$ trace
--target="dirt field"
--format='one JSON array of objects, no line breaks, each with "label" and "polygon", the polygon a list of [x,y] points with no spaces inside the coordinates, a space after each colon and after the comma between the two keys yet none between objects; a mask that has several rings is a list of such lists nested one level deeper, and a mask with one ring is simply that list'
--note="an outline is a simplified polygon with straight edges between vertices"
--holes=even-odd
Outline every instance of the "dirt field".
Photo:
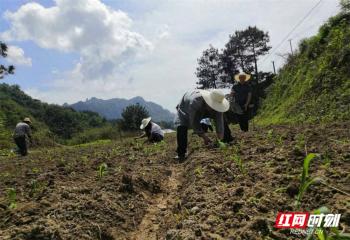
[{"label": "dirt field", "polygon": [[[241,133],[235,128],[237,143],[225,149],[206,149],[197,136],[190,136],[190,155],[186,162],[179,164],[173,160],[176,143],[174,134],[167,135],[165,142],[154,145],[145,145],[130,139],[123,142],[102,142],[80,146],[34,150],[26,157],[9,156],[0,158],[0,239],[73,239],[170,239],[305,239],[291,234],[289,230],[276,230],[273,226],[278,211],[311,211],[325,205],[333,213],[342,213],[339,230],[350,232],[350,173],[350,123],[313,126],[279,126],[255,129],[248,133]],[[317,153],[321,156],[311,161],[310,176],[320,176],[327,185],[321,184],[311,185],[302,198],[300,208],[296,207],[295,202],[299,187],[303,161],[307,153]],[[103,171],[103,163],[107,164],[107,169]]]}]

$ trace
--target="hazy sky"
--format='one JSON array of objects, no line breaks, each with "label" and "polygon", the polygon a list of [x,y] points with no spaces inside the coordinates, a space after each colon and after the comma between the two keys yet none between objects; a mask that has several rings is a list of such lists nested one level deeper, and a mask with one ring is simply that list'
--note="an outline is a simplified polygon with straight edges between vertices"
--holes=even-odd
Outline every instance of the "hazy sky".
[{"label": "hazy sky", "polygon": [[[158,103],[172,111],[184,92],[195,87],[196,78],[194,74],[198,58],[203,50],[211,44],[219,49],[223,48],[229,37],[235,30],[242,30],[251,25],[269,32],[273,51],[282,54],[289,52],[289,42],[285,41],[278,49],[273,50],[292,29],[320,0],[143,0],[54,0],[33,1],[21,0],[1,0],[0,39],[9,45],[9,56],[6,60],[17,67],[15,75],[6,77],[4,81],[11,84],[19,84],[23,90],[32,96],[50,103],[72,103],[86,98],[95,97],[106,99],[116,97],[128,98],[139,96]],[[322,0],[317,7],[293,33],[290,37],[295,48],[300,39],[314,35],[321,24],[339,11],[338,0]],[[272,53],[269,58],[259,61],[259,68],[272,71],[272,59],[280,67],[283,63],[283,58]]]}]

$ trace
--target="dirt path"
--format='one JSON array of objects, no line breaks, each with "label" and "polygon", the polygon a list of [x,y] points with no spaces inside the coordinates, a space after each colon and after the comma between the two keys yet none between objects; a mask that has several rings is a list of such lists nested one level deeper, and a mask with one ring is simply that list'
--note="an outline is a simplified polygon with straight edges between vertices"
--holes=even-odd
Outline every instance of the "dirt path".
[{"label": "dirt path", "polygon": [[136,231],[132,234],[130,239],[133,240],[156,239],[160,239],[159,232],[160,234],[160,225],[164,217],[165,211],[171,208],[175,203],[175,197],[178,189],[181,185],[182,181],[183,170],[183,166],[179,164],[175,164],[170,167],[171,174],[166,181],[163,186],[164,192],[158,194],[150,197],[150,204],[143,218]]}]

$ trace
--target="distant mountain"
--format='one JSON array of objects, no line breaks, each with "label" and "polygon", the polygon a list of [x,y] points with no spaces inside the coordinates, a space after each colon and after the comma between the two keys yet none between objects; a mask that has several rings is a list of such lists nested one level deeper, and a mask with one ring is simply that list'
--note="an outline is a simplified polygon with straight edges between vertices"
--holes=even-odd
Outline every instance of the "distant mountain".
[{"label": "distant mountain", "polygon": [[121,114],[124,108],[130,105],[135,104],[139,104],[145,107],[154,121],[160,122],[161,121],[172,122],[174,118],[174,114],[157,104],[153,102],[146,101],[141,97],[135,97],[128,100],[126,99],[116,98],[105,100],[100,99],[93,97],[93,98],[82,101],[69,105],[65,104],[65,106],[69,106],[78,111],[84,111],[86,110],[96,112],[102,116],[109,120],[121,118]]}]

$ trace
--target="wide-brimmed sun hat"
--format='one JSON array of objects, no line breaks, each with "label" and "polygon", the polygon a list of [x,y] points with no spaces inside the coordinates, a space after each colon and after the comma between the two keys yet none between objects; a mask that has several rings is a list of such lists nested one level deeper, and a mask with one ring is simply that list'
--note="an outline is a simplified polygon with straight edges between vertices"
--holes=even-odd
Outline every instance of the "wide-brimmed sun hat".
[{"label": "wide-brimmed sun hat", "polygon": [[230,106],[229,102],[225,97],[225,95],[221,90],[215,89],[211,90],[201,90],[201,94],[207,104],[208,105],[213,109],[218,112],[224,112],[228,111]]},{"label": "wide-brimmed sun hat", "polygon": [[144,129],[149,123],[151,121],[151,117],[150,117],[143,119],[140,126],[140,129]]},{"label": "wide-brimmed sun hat", "polygon": [[31,123],[31,119],[29,117],[25,117],[27,118],[24,118],[23,122],[26,122]]},{"label": "wide-brimmed sun hat", "polygon": [[245,77],[245,81],[248,81],[251,77],[251,75],[249,74],[247,74],[243,72],[241,73],[239,73],[234,76],[234,78],[236,81],[240,81],[240,76],[244,76]]}]

